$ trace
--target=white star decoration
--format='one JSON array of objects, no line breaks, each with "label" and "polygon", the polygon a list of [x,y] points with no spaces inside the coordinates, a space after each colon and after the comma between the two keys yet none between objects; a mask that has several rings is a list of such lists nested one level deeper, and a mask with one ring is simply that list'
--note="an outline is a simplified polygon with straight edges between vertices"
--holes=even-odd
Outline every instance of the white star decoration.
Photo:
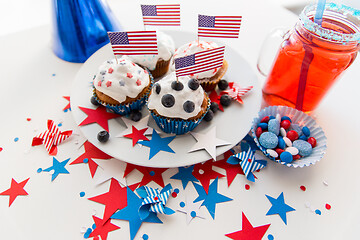
[{"label": "white star decoration", "polygon": [[200,212],[200,208],[203,201],[201,201],[194,203],[191,201],[189,201],[185,196],[185,206],[176,210],[180,212],[186,214],[186,220],[188,225],[194,217],[198,217],[204,219],[205,219],[204,215]]},{"label": "white star decoration", "polygon": [[148,128],[144,134],[145,135],[151,135],[153,130],[152,128],[148,126],[149,116],[151,115],[147,115],[147,116],[143,118],[137,122],[131,120],[126,118],[126,117],[121,118],[125,124],[127,128],[122,132],[119,134],[115,136],[118,137],[123,137],[124,135],[131,134],[132,132],[132,126],[133,126],[138,130],[145,129],[143,128]]},{"label": "white star decoration", "polygon": [[231,144],[223,140],[216,138],[216,127],[211,128],[207,133],[203,134],[202,133],[190,132],[193,137],[197,140],[197,143],[188,151],[191,152],[203,149],[206,150],[213,159],[216,159],[216,146],[221,146],[227,145]]},{"label": "white star decoration", "polygon": [[126,165],[126,163],[116,159],[102,160],[97,160],[93,159],[99,166],[94,177],[95,180],[97,184],[100,184],[105,182],[112,178],[116,179],[121,185],[126,186],[127,186],[127,184],[125,178],[123,178]]}]

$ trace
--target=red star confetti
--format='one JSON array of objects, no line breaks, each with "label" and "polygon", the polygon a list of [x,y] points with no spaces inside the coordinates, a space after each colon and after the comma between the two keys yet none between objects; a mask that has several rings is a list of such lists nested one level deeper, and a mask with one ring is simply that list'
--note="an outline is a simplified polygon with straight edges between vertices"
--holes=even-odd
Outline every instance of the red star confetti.
[{"label": "red star confetti", "polygon": [[68,103],[63,109],[64,112],[69,111],[71,110],[70,103],[70,96],[64,96],[62,97],[68,101]]},{"label": "red star confetti", "polygon": [[72,135],[72,131],[67,131],[61,132],[52,119],[47,121],[47,128],[49,129],[33,138],[32,145],[33,146],[35,146],[43,144],[45,145],[46,149],[50,155],[55,156],[57,153],[57,147],[60,143],[68,138]]},{"label": "red star confetti", "polygon": [[87,118],[82,121],[79,125],[79,126],[83,126],[88,124],[95,123],[99,124],[102,128],[109,132],[108,124],[108,120],[115,118],[122,117],[118,114],[107,112],[106,108],[102,106],[100,106],[95,109],[92,109],[83,107],[79,107],[84,113],[88,115]]},{"label": "red star confetti", "polygon": [[223,107],[220,102],[220,98],[221,96],[217,94],[217,93],[214,89],[209,95],[209,97],[211,101],[212,102],[216,102],[218,104],[219,108],[220,111],[224,111]]},{"label": "red star confetti", "polygon": [[214,166],[214,162],[211,160],[209,160],[202,164],[203,163],[201,163],[194,165],[193,176],[200,181],[200,182],[204,189],[207,194],[208,192],[211,179],[213,179],[225,177],[225,176],[217,172],[212,169],[212,166]]},{"label": "red star confetti", "polygon": [[229,85],[229,90],[222,91],[220,94],[220,96],[224,94],[228,94],[232,99],[242,104],[243,104],[243,100],[240,98],[242,97],[254,87],[252,86],[250,86],[243,88],[238,84],[234,82],[230,82]]},{"label": "red star confetti", "polygon": [[[95,202],[106,205],[105,206],[104,214],[103,216],[103,220],[100,225],[105,225],[106,223],[109,219],[117,210],[121,210],[127,206],[127,187],[121,187],[118,181],[114,179],[111,179],[110,187],[108,192],[88,199]],[[138,183],[130,186],[129,187],[133,192],[139,184]]]},{"label": "red star confetti", "polygon": [[132,133],[130,134],[124,135],[124,137],[131,138],[133,143],[133,145],[134,147],[136,143],[140,140],[144,140],[149,141],[149,139],[144,135],[147,130],[147,128],[146,128],[139,130],[134,126],[132,126]]},{"label": "red star confetti", "polygon": [[249,221],[246,217],[244,213],[242,213],[242,230],[224,235],[234,240],[261,240],[265,234],[267,230],[271,224],[263,225],[264,226],[253,227]]},{"label": "red star confetti", "polygon": [[9,208],[13,202],[17,197],[21,195],[24,196],[29,194],[23,189],[27,183],[29,179],[29,178],[19,183],[17,183],[12,177],[10,188],[0,194],[1,195],[7,195],[10,197],[9,200]]},{"label": "red star confetti", "polygon": [[89,235],[89,238],[93,237],[100,236],[102,240],[106,240],[109,232],[119,229],[121,228],[117,226],[108,221],[103,225],[102,224],[103,220],[95,216],[92,216],[95,223],[96,227],[93,232]]},{"label": "red star confetti", "polygon": [[147,184],[152,181],[163,187],[165,186],[164,181],[162,175],[162,173],[169,169],[165,168],[151,168],[133,165],[131,164],[127,164],[124,174],[124,178],[134,170],[136,169],[137,170],[143,174],[143,177],[139,184],[141,185],[139,186],[143,186]]},{"label": "red star confetti", "polygon": [[92,177],[94,177],[94,175],[97,169],[98,165],[98,164],[95,163],[92,158],[101,159],[108,159],[113,158],[109,155],[108,155],[97,148],[92,144],[88,141],[87,140],[84,144],[85,152],[77,158],[72,162],[71,161],[70,165],[82,163],[86,163],[86,161],[83,160],[86,159],[89,166],[90,172]]}]

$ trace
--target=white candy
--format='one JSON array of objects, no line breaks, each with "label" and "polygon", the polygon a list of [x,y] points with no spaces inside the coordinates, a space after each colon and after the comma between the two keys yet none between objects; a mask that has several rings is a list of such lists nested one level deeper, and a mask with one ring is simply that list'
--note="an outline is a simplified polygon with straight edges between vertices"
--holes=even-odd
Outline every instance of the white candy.
[{"label": "white candy", "polygon": [[297,148],[293,147],[288,147],[284,150],[291,153],[292,156],[293,154],[293,156],[298,154],[299,152],[299,150]]},{"label": "white candy", "polygon": [[278,153],[274,150],[270,149],[267,149],[266,152],[272,157],[277,158],[278,157]]},{"label": "white candy", "polygon": [[280,129],[280,133],[282,137],[286,137],[286,131],[282,126]]},{"label": "white candy", "polygon": [[288,147],[292,147],[292,141],[288,138],[286,136],[284,137],[283,138],[283,139]]},{"label": "white candy", "polygon": [[280,124],[281,121],[281,117],[279,113],[277,113],[276,118]]}]

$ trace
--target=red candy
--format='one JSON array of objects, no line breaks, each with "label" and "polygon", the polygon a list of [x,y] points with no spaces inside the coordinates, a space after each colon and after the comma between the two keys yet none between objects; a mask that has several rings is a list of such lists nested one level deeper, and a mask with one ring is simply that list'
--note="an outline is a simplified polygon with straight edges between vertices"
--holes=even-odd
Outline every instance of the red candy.
[{"label": "red candy", "polygon": [[281,153],[285,151],[284,150],[280,148],[276,148],[275,150],[278,155],[280,156]]},{"label": "red candy", "polygon": [[283,120],[282,122],[281,120],[280,126],[286,130],[290,127],[291,123],[289,120]]},{"label": "red candy", "polygon": [[261,127],[258,127],[256,130],[256,137],[259,138],[263,131]]},{"label": "red candy", "polygon": [[286,137],[290,139],[292,141],[294,141],[298,139],[298,137],[299,137],[297,132],[293,130],[292,130],[288,132],[287,133]]},{"label": "red candy", "polygon": [[301,157],[298,153],[297,155],[293,155],[293,160],[297,160],[301,158]]},{"label": "red candy", "polygon": [[311,144],[312,148],[314,148],[316,146],[317,142],[315,138],[314,137],[310,137],[310,139],[309,137],[307,141],[309,141],[307,142]]},{"label": "red candy", "polygon": [[263,123],[268,123],[269,120],[269,116],[266,116],[262,118],[260,122]]}]

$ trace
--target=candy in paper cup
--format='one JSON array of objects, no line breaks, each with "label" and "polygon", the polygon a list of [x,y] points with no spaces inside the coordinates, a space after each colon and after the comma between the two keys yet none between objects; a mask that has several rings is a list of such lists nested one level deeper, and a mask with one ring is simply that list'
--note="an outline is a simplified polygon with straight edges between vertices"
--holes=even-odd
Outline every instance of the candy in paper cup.
[{"label": "candy in paper cup", "polygon": [[[321,127],[317,125],[316,121],[311,117],[303,112],[290,107],[284,106],[271,106],[261,110],[258,114],[258,117],[254,118],[252,125],[251,131],[255,142],[259,148],[268,158],[281,164],[289,167],[300,168],[314,164],[322,159],[326,151],[327,147],[327,139],[324,132]],[[290,117],[292,122],[292,130],[299,131],[302,127],[307,126],[310,130],[311,135],[309,136],[315,138],[317,142],[316,146],[312,149],[312,153],[306,157],[301,157],[300,159],[292,161],[291,163],[286,163],[276,159],[268,154],[265,148],[261,145],[255,133],[258,125],[263,117],[268,116],[272,116],[276,117],[278,113],[281,117],[286,116]]]}]

